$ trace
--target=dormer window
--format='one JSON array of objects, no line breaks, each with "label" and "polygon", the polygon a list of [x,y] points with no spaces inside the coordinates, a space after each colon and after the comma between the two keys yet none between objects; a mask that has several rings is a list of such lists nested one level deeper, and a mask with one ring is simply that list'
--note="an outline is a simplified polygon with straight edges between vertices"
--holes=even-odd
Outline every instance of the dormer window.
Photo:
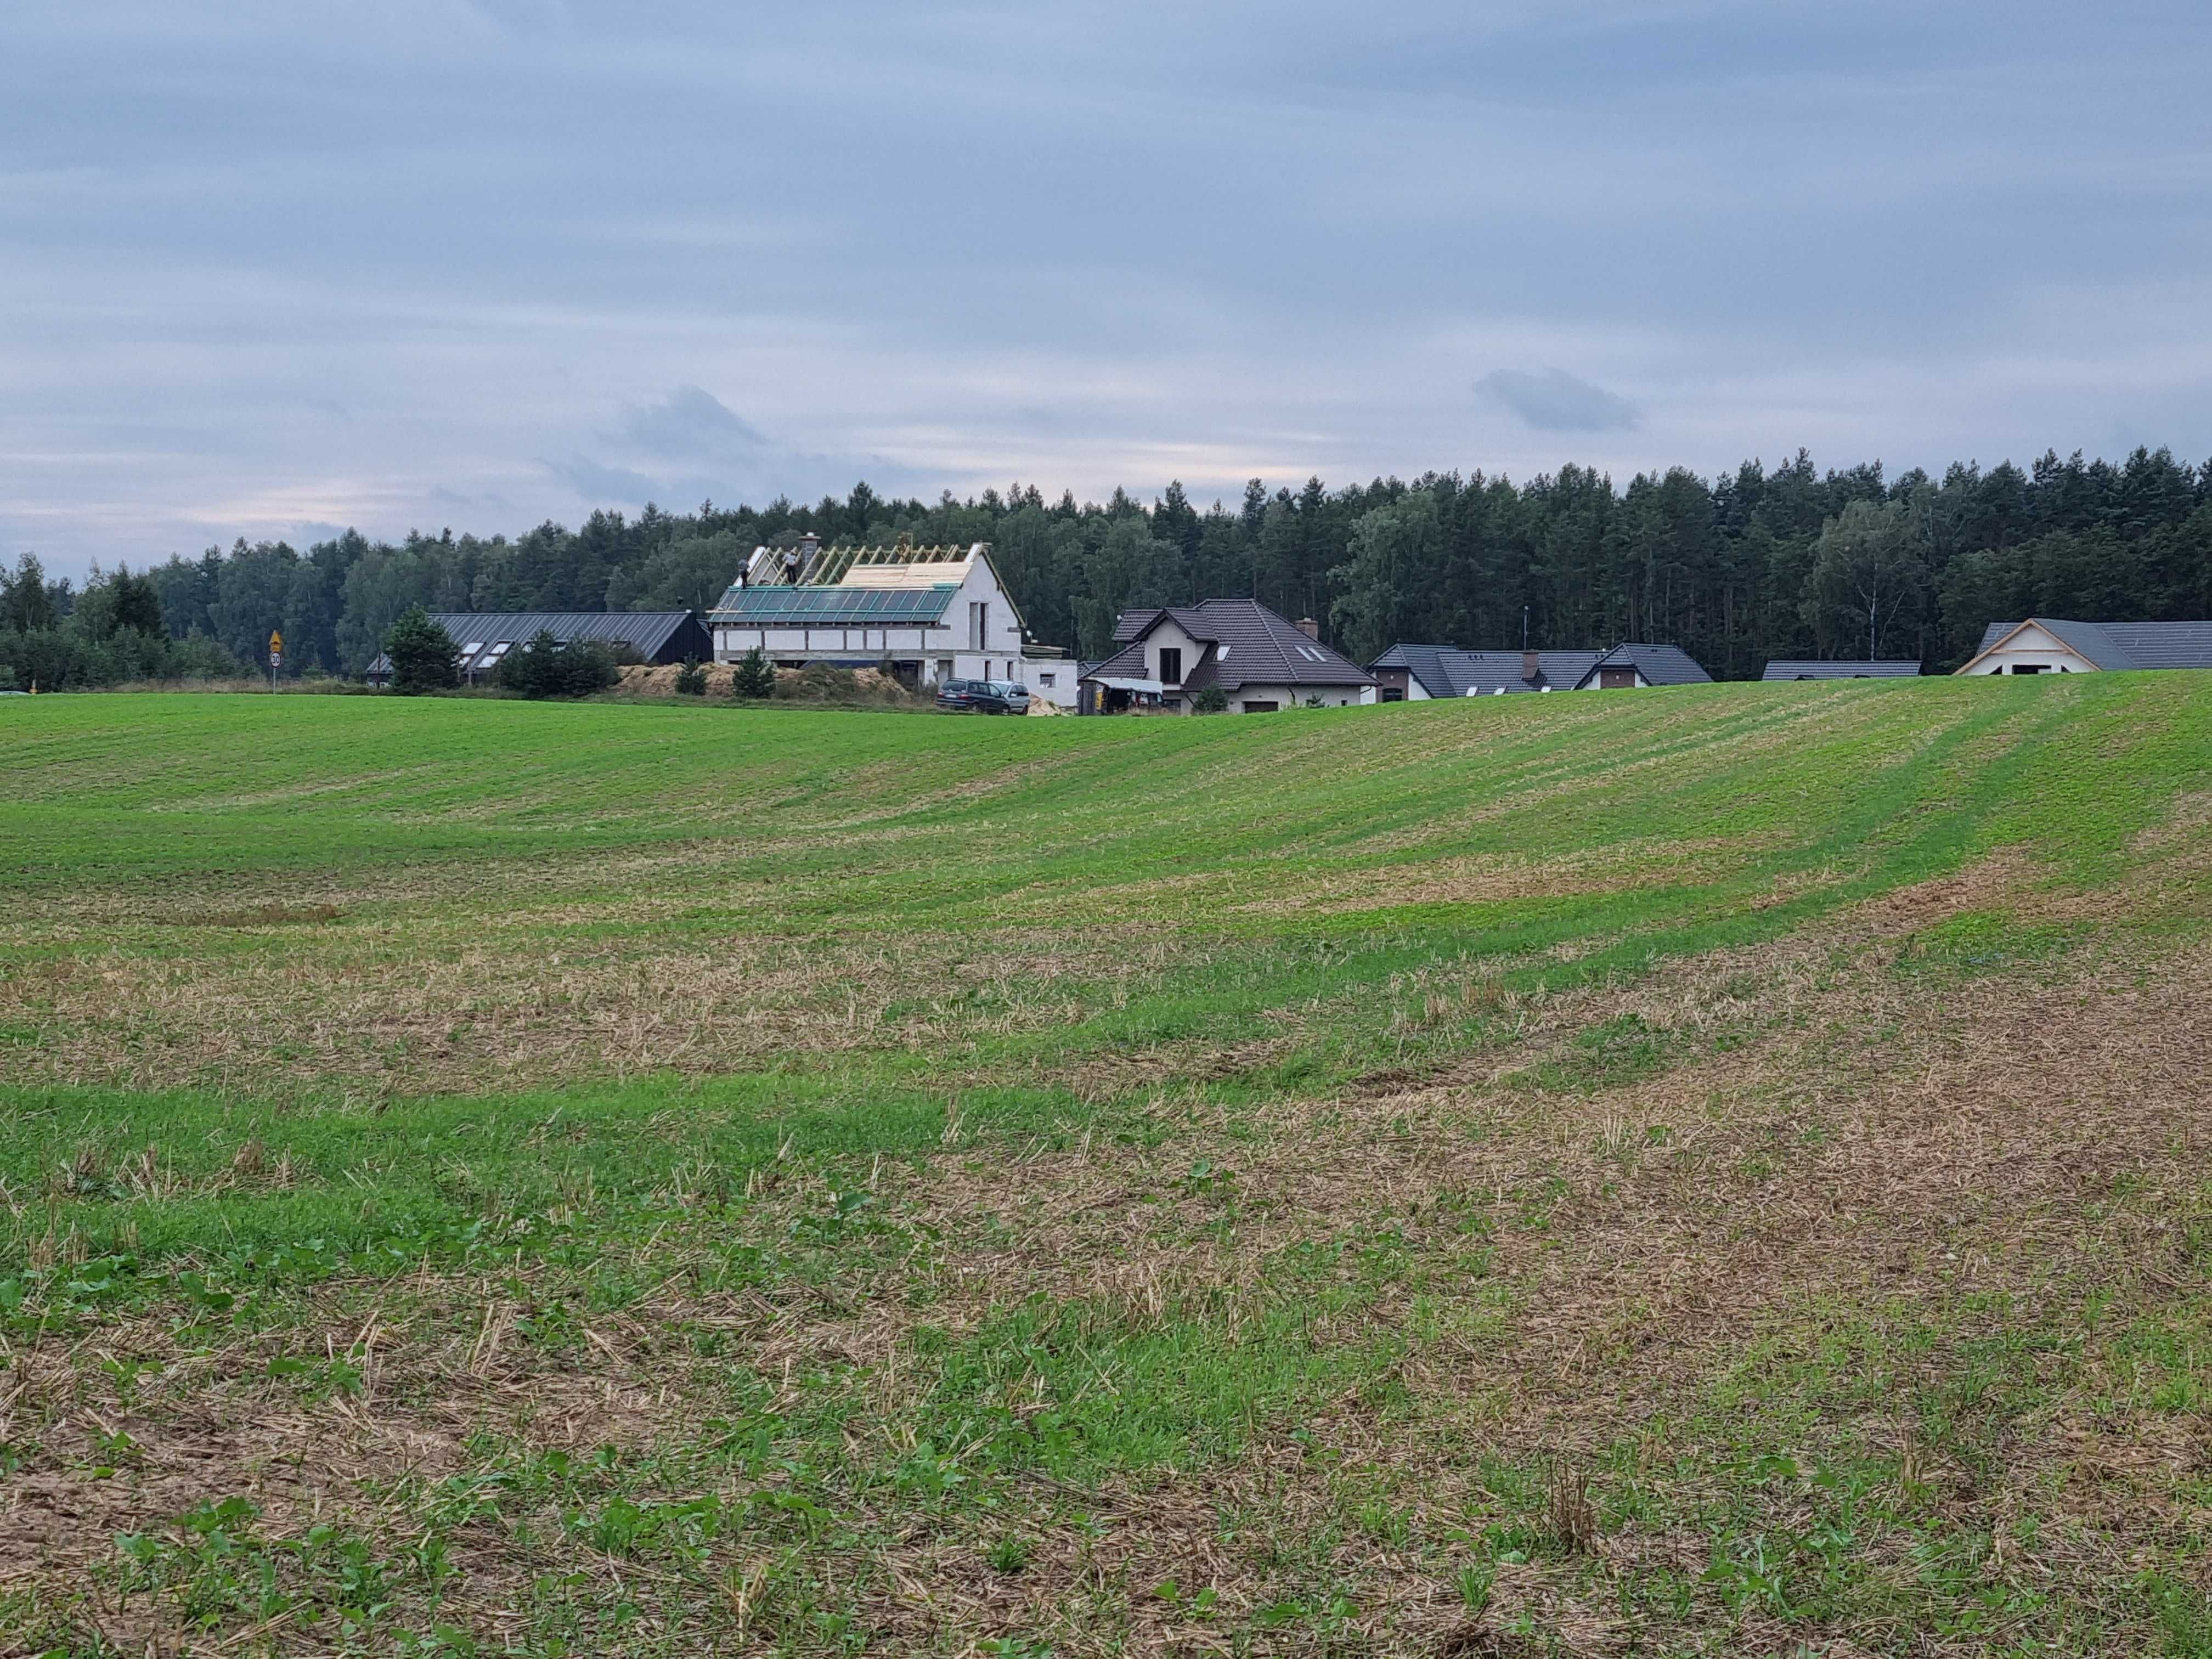
[{"label": "dormer window", "polygon": [[1163,647],[1159,651],[1159,679],[1164,684],[1180,684],[1182,678],[1181,648]]}]

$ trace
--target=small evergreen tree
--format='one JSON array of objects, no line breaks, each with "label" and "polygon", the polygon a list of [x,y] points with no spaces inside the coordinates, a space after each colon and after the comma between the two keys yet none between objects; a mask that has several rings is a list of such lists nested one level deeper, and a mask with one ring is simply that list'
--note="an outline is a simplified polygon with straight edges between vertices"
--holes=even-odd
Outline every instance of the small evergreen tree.
[{"label": "small evergreen tree", "polygon": [[1225,713],[1228,707],[1228,699],[1224,690],[1218,684],[1204,687],[1193,697],[1193,711],[1200,715]]},{"label": "small evergreen tree", "polygon": [[595,641],[573,641],[561,652],[563,669],[562,696],[583,698],[619,685],[622,677],[617,651]]},{"label": "small evergreen tree", "polygon": [[764,698],[773,696],[775,687],[775,672],[761,647],[755,647],[735,665],[732,677],[732,695],[741,698]]},{"label": "small evergreen tree", "polygon": [[564,644],[549,631],[543,629],[521,649],[509,653],[497,669],[496,682],[503,689],[517,691],[531,699],[583,697],[617,684],[621,676],[611,650],[592,641],[574,641]]},{"label": "small evergreen tree", "polygon": [[707,689],[707,675],[705,670],[696,658],[687,658],[675,677],[674,688],[678,696],[703,696]]},{"label": "small evergreen tree", "polygon": [[422,605],[410,606],[397,618],[385,636],[382,647],[392,665],[391,688],[404,696],[455,687],[459,683],[457,645],[441,626],[431,619]]}]

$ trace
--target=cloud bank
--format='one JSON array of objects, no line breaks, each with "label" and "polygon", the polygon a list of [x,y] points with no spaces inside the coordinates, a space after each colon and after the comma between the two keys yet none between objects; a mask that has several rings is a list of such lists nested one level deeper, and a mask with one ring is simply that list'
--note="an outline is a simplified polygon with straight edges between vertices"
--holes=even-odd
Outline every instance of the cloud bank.
[{"label": "cloud bank", "polygon": [[1478,467],[1522,476],[1574,459],[1614,472],[1794,453],[1902,465],[2160,442],[2212,454],[2212,185],[2203,112],[2212,12],[2185,3],[1873,0],[1848,15],[1800,0],[1254,3],[922,7],[854,0],[781,9],[668,0],[397,0],[374,9],[18,0],[0,24],[0,555],[34,547],[64,570],[318,526],[510,527],[590,510],[879,487],[927,495],[1020,479],[1092,495],[1182,478],[1200,498],[1270,482]]}]

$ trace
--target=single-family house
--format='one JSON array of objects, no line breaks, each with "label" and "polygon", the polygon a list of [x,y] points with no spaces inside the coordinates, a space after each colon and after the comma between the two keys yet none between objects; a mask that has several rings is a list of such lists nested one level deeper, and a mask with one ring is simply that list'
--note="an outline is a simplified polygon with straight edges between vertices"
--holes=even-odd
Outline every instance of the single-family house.
[{"label": "single-family house", "polygon": [[1468,651],[1443,646],[1395,644],[1369,665],[1377,682],[1376,701],[1389,702],[1572,690],[1611,689],[1710,683],[1708,673],[1678,647],[1627,641],[1607,650]]},{"label": "single-family house", "polygon": [[1917,659],[1771,659],[1766,664],[1761,678],[1765,682],[1802,681],[1917,677],[1922,673],[1922,664]]},{"label": "single-family house", "polygon": [[1061,651],[1034,641],[991,559],[988,544],[931,546],[825,547],[811,535],[790,547],[757,547],[707,618],[715,660],[733,663],[758,647],[779,667],[823,663],[850,668],[883,668],[916,690],[957,678],[1021,683],[1035,696],[1071,708],[1076,702],[1078,665]]},{"label": "single-family house", "polygon": [[1081,709],[1087,714],[1148,710],[1190,714],[1199,696],[1218,687],[1231,712],[1262,713],[1304,705],[1348,706],[1371,700],[1374,678],[1318,639],[1318,624],[1310,618],[1293,623],[1251,599],[1207,599],[1190,605],[1127,611],[1116,620],[1114,653],[1083,670]]},{"label": "single-family house", "polygon": [[2124,670],[2212,668],[2212,621],[2096,623],[2030,617],[2023,621],[1990,623],[1975,654],[1958,672],[1961,675],[2036,674]]},{"label": "single-family house", "polygon": [[[486,681],[506,655],[547,632],[563,645],[574,641],[590,641],[610,647],[621,660],[659,665],[708,659],[712,642],[695,611],[684,611],[650,612],[509,612],[430,613],[430,620],[443,629],[458,647],[457,665],[465,684]],[[380,653],[369,665],[367,677],[373,684],[384,685],[392,672],[388,658]]]}]

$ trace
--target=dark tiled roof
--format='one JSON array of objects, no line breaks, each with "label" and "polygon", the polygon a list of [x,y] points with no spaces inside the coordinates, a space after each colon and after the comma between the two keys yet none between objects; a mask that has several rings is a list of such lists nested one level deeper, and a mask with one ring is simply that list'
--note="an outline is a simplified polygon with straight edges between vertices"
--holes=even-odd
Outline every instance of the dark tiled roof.
[{"label": "dark tiled roof", "polygon": [[1187,671],[1181,688],[1190,694],[1216,684],[1229,692],[1246,684],[1337,686],[1373,684],[1372,676],[1254,599],[1211,599],[1192,605],[1125,612],[1117,621],[1115,637],[1122,648],[1086,672],[1085,678],[1145,678],[1143,640],[1163,618],[1170,618],[1205,649],[1200,660]]},{"label": "dark tiled roof", "polygon": [[1533,683],[1522,678],[1523,653],[1518,651],[1469,651],[1439,646],[1401,644],[1393,647],[1369,665],[1372,669],[1404,667],[1432,698],[1542,690],[1546,685],[1562,690],[1574,687],[1602,653],[1594,651],[1539,651],[1540,678]]},{"label": "dark tiled roof", "polygon": [[1159,607],[1124,611],[1117,617],[1112,641],[1117,647],[1127,644],[1138,636],[1162,611]]},{"label": "dark tiled roof", "polygon": [[1911,659],[1834,660],[1800,659],[1774,659],[1768,662],[1762,675],[1763,681],[1784,681],[1916,677],[1923,672],[1920,661]]},{"label": "dark tiled roof", "polygon": [[1082,679],[1147,679],[1151,678],[1146,665],[1146,654],[1139,643],[1132,641],[1105,659],[1085,667],[1079,677]]},{"label": "dark tiled roof", "polygon": [[1624,643],[1601,655],[1577,684],[1583,686],[1593,683],[1603,669],[1633,666],[1650,686],[1711,683],[1710,675],[1679,647],[1670,645],[1644,643]]},{"label": "dark tiled roof", "polygon": [[[648,663],[668,663],[693,655],[703,660],[711,655],[711,641],[691,611],[654,612],[600,612],[430,613],[429,619],[446,631],[460,650],[459,666],[464,674],[490,666],[491,648],[502,644],[510,647],[534,640],[540,632],[550,632],[561,642],[585,640],[632,647]],[[371,677],[389,674],[389,660],[380,653],[368,670]]]},{"label": "dark tiled roof", "polygon": [[[2100,668],[2108,670],[2212,668],[2212,621],[2090,623],[2033,617],[2029,619]],[[1976,654],[1985,653],[2021,626],[2022,622],[1992,622],[1986,630]]]}]

